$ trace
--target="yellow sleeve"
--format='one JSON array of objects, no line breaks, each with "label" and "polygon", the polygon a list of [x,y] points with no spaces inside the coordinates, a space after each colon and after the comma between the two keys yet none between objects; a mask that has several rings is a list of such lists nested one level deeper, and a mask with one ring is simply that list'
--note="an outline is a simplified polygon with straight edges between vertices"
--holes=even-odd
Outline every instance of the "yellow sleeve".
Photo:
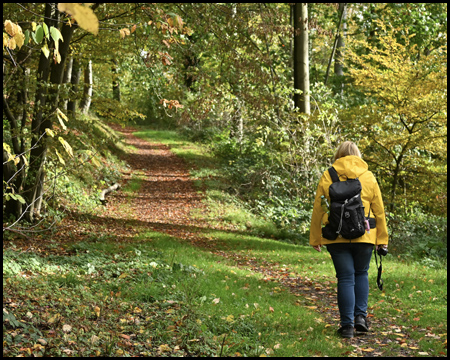
[{"label": "yellow sleeve", "polygon": [[381,193],[379,186],[377,182],[375,182],[374,187],[374,197],[372,202],[371,207],[373,214],[376,219],[376,224],[377,236],[376,245],[388,244],[388,235],[386,219],[385,213],[384,206]]},{"label": "yellow sleeve", "polygon": [[310,228],[310,245],[314,246],[321,245],[322,235],[322,220],[327,220],[326,214],[321,206],[321,197],[322,195],[326,196],[324,189],[324,175],[322,177],[317,188],[313,209]]}]

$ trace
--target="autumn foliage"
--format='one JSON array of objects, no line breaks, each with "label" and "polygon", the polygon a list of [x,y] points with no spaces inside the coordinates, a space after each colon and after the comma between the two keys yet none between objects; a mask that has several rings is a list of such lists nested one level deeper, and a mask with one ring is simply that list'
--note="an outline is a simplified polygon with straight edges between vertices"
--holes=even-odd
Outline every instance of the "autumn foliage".
[{"label": "autumn foliage", "polygon": [[347,124],[352,123],[360,133],[360,144],[365,159],[373,168],[386,189],[386,201],[393,210],[395,204],[400,205],[405,201],[424,205],[439,214],[440,208],[436,204],[436,198],[446,193],[445,182],[447,170],[446,160],[447,132],[447,46],[442,46],[427,54],[421,53],[416,44],[412,45],[410,40],[416,35],[405,33],[400,41],[395,38],[400,30],[379,22],[378,45],[371,45],[366,41],[354,41],[348,54],[349,62],[349,71],[355,86],[365,98],[363,103],[345,113],[349,117],[343,121]]}]

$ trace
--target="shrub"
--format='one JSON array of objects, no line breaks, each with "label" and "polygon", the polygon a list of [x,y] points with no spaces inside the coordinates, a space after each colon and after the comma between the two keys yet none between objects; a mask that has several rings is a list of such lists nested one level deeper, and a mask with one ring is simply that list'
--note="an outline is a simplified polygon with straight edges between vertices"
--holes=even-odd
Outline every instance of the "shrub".
[{"label": "shrub", "polygon": [[416,210],[408,215],[404,215],[388,216],[388,230],[390,237],[390,249],[393,254],[420,261],[427,265],[438,263],[444,261],[446,264],[447,250],[447,216],[438,216],[424,213],[419,210]]}]

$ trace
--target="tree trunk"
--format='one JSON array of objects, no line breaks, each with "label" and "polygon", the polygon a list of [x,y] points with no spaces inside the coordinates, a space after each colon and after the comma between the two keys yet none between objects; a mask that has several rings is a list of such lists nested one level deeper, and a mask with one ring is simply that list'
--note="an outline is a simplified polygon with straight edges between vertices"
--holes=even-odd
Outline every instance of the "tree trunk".
[{"label": "tree trunk", "polygon": [[92,68],[92,62],[90,59],[84,71],[84,91],[83,100],[81,106],[80,105],[80,110],[82,114],[87,114],[89,110],[91,102],[92,94],[93,83]]},{"label": "tree trunk", "polygon": [[[64,84],[68,84],[71,82],[73,63],[73,57],[71,56],[68,60],[66,68],[64,75],[63,82]],[[63,102],[62,109],[67,112],[68,108],[68,98],[67,98],[63,100]]]},{"label": "tree trunk", "polygon": [[[29,164],[30,164],[24,186],[24,196],[26,203],[24,206],[25,217],[27,221],[32,222],[34,217],[34,208],[37,189],[39,185],[38,181],[41,177],[45,156],[47,150],[46,139],[41,137],[41,128],[45,131],[42,123],[45,118],[44,113],[44,109],[46,105],[47,95],[47,89],[46,85],[50,72],[50,57],[47,58],[41,51],[37,74],[37,85],[35,103],[35,112],[32,120],[31,129],[32,138]],[[52,7],[56,8],[56,3],[45,3],[45,22],[48,27],[56,25],[55,14],[52,14]],[[50,52],[52,52],[54,47],[53,40],[50,40]]]},{"label": "tree trunk", "polygon": [[74,118],[76,114],[78,91],[78,87],[81,75],[82,69],[78,60],[75,58],[73,61],[72,69],[71,82],[71,95],[68,102],[67,106],[67,110]]},{"label": "tree trunk", "polygon": [[121,99],[120,84],[118,80],[118,76],[117,67],[118,63],[116,58],[113,58],[112,61],[113,64],[111,69],[113,76],[112,86],[113,94],[113,99],[119,101],[120,103]]},{"label": "tree trunk", "polygon": [[336,53],[334,65],[334,70],[335,74],[338,78],[337,85],[337,92],[343,93],[343,88],[344,86],[342,78],[344,74],[343,69],[345,41],[346,31],[347,26],[346,22],[347,12],[346,3],[339,3],[339,14],[341,15],[342,27],[342,31],[338,31],[339,35],[337,40],[336,49]]},{"label": "tree trunk", "polygon": [[[293,37],[290,38],[289,49],[290,53],[289,64],[289,68],[292,69],[293,69],[294,63],[293,61],[294,57],[293,38]],[[295,29],[294,18],[294,8],[295,4],[289,4],[290,12],[290,17],[289,21],[291,27]]]},{"label": "tree trunk", "polygon": [[[24,187],[24,197],[26,201],[24,208],[26,221],[32,222],[35,214],[38,215],[42,204],[43,188],[45,176],[44,167],[48,147],[45,129],[52,129],[52,116],[58,104],[59,92],[59,86],[62,82],[65,63],[69,49],[71,39],[75,26],[71,26],[64,24],[61,31],[64,42],[61,42],[59,48],[61,59],[60,63],[52,63],[50,57],[47,59],[41,51],[37,77],[37,85],[35,107],[35,114],[32,121],[32,139],[28,172]],[[56,3],[46,3],[45,17],[45,21],[48,27],[53,26],[58,27],[59,13],[57,9]],[[54,85],[49,88],[48,93],[46,83],[50,75],[50,83]],[[49,48],[51,53],[54,47],[53,41],[50,41]]]},{"label": "tree trunk", "polygon": [[[324,84],[325,85],[327,85],[329,74],[330,69],[333,58],[335,58],[335,53],[337,50],[339,42],[341,38],[341,34],[340,30],[342,21],[346,15],[346,3],[342,4],[339,4],[339,9],[338,11],[339,15],[339,19],[337,27],[336,35],[332,50],[328,64],[325,77]],[[343,39],[341,41],[341,47],[343,47],[344,46]],[[336,71],[336,66],[337,62],[335,60],[335,73]]]},{"label": "tree trunk", "polygon": [[300,90],[302,94],[294,94],[294,100],[295,106],[300,109],[300,112],[310,115],[310,96],[309,73],[308,36],[308,16],[307,3],[296,3],[294,9],[294,88]]},{"label": "tree trunk", "polygon": [[[3,111],[8,122],[10,133],[16,135],[11,138],[13,148],[13,154],[17,155],[24,154],[25,150],[25,141],[24,130],[28,117],[28,95],[30,70],[26,67],[25,62],[29,54],[23,47],[17,54],[17,63],[21,65],[20,77],[18,82],[17,103],[15,107],[17,111],[15,113],[10,109],[5,92],[3,98]],[[3,149],[3,178],[4,182],[11,190],[6,192],[12,192],[21,195],[23,190],[23,184],[25,177],[25,167],[24,156],[20,156],[17,165],[5,158],[6,153]],[[16,219],[20,218],[22,211],[22,203],[17,199],[10,198],[6,203],[4,211],[5,215],[10,216]],[[4,65],[3,72],[4,79],[6,69]],[[13,97],[8,98],[13,101]]]}]

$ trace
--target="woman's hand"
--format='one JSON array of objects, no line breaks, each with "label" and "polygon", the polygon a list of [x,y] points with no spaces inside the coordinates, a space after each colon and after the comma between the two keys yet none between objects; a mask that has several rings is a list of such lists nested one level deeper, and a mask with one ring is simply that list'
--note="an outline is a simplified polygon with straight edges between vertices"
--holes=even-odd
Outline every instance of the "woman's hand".
[{"label": "woman's hand", "polygon": [[313,246],[313,247],[316,251],[321,252],[321,246],[323,245],[316,245],[318,246]]}]

